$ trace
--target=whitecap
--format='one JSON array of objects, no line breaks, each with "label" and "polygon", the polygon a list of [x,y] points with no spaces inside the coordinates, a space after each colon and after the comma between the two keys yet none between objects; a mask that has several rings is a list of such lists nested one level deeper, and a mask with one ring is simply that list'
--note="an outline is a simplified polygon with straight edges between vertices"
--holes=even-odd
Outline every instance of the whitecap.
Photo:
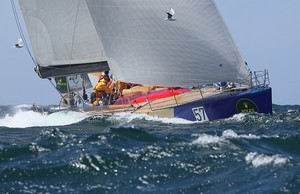
[{"label": "whitecap", "polygon": [[50,114],[44,114],[32,111],[28,111],[18,110],[15,114],[11,115],[8,114],[7,113],[5,117],[0,119],[0,126],[2,126],[12,128],[23,128],[41,126],[60,126],[73,124],[83,120],[89,116],[81,112],[63,111]]},{"label": "whitecap", "polygon": [[248,113],[239,113],[237,114],[236,114],[229,118],[228,118],[224,120],[230,121],[231,120],[239,122],[244,120],[247,114]]},{"label": "whitecap", "polygon": [[223,131],[222,136],[225,137],[237,138],[238,136],[239,135],[232,130],[231,129]]},{"label": "whitecap", "polygon": [[230,129],[224,131],[223,130],[222,137],[227,138],[237,138],[252,139],[259,139],[262,137],[249,133],[251,134],[245,134],[239,135],[234,131]]},{"label": "whitecap", "polygon": [[227,138],[237,138],[252,139],[259,139],[262,137],[253,134],[249,134],[245,135],[246,134],[238,135],[237,133],[230,129],[223,131],[222,136],[222,137]]},{"label": "whitecap", "polygon": [[268,156],[263,154],[259,154],[255,152],[251,152],[247,154],[245,158],[246,162],[246,163],[250,164],[255,167],[258,167],[268,165],[279,165],[287,163],[290,160],[288,159],[276,154],[277,155]]},{"label": "whitecap", "polygon": [[193,144],[206,145],[210,144],[214,144],[222,142],[226,141],[225,140],[225,138],[217,136],[210,135],[206,134],[202,134],[198,135],[198,138],[191,143]]},{"label": "whitecap", "polygon": [[16,109],[28,108],[28,109],[32,107],[32,105],[24,104],[20,104],[22,105],[17,105],[13,107]]},{"label": "whitecap", "polygon": [[190,124],[195,123],[197,122],[187,120],[180,118],[162,118],[155,116],[151,116],[146,114],[128,113],[119,113],[114,116],[110,118],[108,119],[110,119],[128,122],[128,123],[136,119],[141,120],[153,121],[158,122],[166,123],[171,124]]}]

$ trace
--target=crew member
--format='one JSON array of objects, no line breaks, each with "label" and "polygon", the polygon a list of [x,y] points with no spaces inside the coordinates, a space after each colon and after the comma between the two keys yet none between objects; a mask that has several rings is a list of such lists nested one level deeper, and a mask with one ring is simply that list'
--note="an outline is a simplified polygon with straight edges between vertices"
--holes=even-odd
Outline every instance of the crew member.
[{"label": "crew member", "polygon": [[110,72],[106,71],[105,70],[104,74],[101,75],[98,82],[93,91],[91,95],[91,101],[92,105],[97,98],[101,98],[101,96],[105,93],[112,94],[113,96],[113,91],[108,87],[108,83],[110,80],[108,73]]},{"label": "crew member", "polygon": [[127,83],[119,81],[118,80],[115,84],[114,80],[109,86],[109,88],[113,91],[115,91],[116,97],[117,98],[121,96],[122,96],[122,90],[126,88],[124,87],[126,87]]},{"label": "crew member", "polygon": [[121,96],[122,96],[122,90],[125,89],[125,88],[128,84],[124,82],[118,81],[115,80],[112,74],[111,76],[111,81],[108,83],[109,89],[115,93],[115,97],[116,99]]}]

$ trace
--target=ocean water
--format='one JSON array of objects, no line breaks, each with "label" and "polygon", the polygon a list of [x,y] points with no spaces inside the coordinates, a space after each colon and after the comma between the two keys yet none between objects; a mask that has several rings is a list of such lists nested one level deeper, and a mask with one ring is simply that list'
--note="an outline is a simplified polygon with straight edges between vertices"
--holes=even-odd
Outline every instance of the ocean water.
[{"label": "ocean water", "polygon": [[180,119],[162,119],[141,115],[124,114],[108,117],[88,117],[85,113],[65,112],[55,113],[48,115],[31,111],[28,104],[18,106],[0,106],[0,193],[173,193],[300,193],[300,106],[273,106],[274,112],[273,116],[257,114],[240,114],[227,119],[204,123],[192,122]]}]

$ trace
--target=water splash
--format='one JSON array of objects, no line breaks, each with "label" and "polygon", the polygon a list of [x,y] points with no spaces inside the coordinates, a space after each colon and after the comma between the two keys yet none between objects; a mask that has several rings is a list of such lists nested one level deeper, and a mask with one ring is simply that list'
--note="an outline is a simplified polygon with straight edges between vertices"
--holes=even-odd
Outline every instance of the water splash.
[{"label": "water splash", "polygon": [[205,134],[200,134],[197,139],[192,142],[192,144],[206,145],[211,144],[217,144],[225,141],[225,138],[217,136]]},{"label": "water splash", "polygon": [[151,116],[144,114],[125,113],[120,113],[108,119],[110,119],[123,121],[127,123],[128,123],[136,119],[138,120],[142,120],[160,122],[170,124],[188,124],[197,123],[195,122],[179,118],[160,118],[155,116]]},{"label": "water splash", "polygon": [[277,155],[268,156],[263,154],[259,154],[255,152],[251,152],[246,155],[245,159],[247,163],[253,165],[251,166],[258,167],[268,165],[272,165],[276,166],[277,165],[281,165],[287,163],[289,160],[287,158],[281,157],[282,156],[275,154]]},{"label": "water splash", "polygon": [[5,117],[0,119],[0,126],[12,128],[26,128],[30,127],[51,126],[59,126],[68,125],[79,122],[83,120],[88,117],[85,113],[78,112],[64,111],[59,112],[50,114],[44,114],[32,111],[17,110],[16,113],[12,114],[6,114]]},{"label": "water splash", "polygon": [[222,137],[230,139],[231,138],[237,138],[252,139],[259,139],[262,137],[252,134],[243,134],[239,135],[234,131],[230,129],[223,131],[222,136]]}]

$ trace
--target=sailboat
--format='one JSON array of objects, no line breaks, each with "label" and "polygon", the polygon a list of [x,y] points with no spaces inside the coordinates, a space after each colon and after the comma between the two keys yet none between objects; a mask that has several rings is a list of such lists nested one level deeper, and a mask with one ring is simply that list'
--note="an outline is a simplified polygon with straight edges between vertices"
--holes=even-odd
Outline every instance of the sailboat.
[{"label": "sailboat", "polygon": [[[24,0],[19,0],[20,5],[34,55],[37,73],[42,78],[55,80],[64,77],[78,76],[80,84],[71,90],[69,82],[64,92],[58,90],[63,100],[77,97],[76,103],[71,106],[67,102],[65,107],[71,110],[88,111],[93,114],[113,115],[121,112],[138,113],[161,117],[181,118],[193,121],[209,121],[231,117],[236,114],[254,112],[272,115],[272,94],[267,71],[251,72],[247,64],[243,58],[213,0],[145,0],[141,1],[131,0]],[[127,89],[125,95],[97,106],[91,106],[88,97],[97,82],[98,77],[102,71],[110,71],[116,81],[139,84],[139,86]]]}]

